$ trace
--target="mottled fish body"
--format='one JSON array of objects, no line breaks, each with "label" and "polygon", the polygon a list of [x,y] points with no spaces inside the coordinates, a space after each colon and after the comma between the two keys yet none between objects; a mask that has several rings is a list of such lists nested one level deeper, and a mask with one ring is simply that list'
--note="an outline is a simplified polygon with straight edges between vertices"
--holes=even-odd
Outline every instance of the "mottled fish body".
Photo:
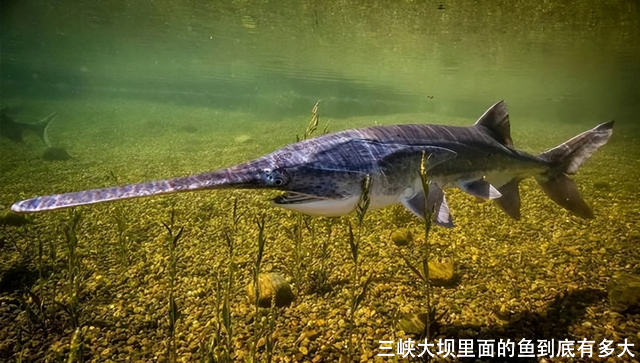
[{"label": "mottled fish body", "polygon": [[[437,224],[449,227],[453,225],[443,189],[456,187],[478,198],[494,200],[510,217],[519,218],[520,201],[517,183],[525,178],[534,176],[548,196],[561,206],[579,216],[588,218],[593,216],[592,211],[581,198],[574,183],[566,176],[576,172],[581,163],[607,142],[612,133],[613,121],[606,122],[556,147],[536,156],[516,150],[511,140],[509,118],[504,102],[498,102],[483,114],[473,126],[463,127],[418,124],[369,127],[332,133],[289,145],[257,159],[221,170],[190,176],[123,186],[37,197],[16,203],[12,206],[12,211],[27,213],[65,208],[108,201],[195,190],[231,188],[258,188],[283,190],[284,194],[274,199],[275,205],[313,215],[333,216],[346,215],[355,209],[362,193],[363,179],[370,178],[370,209],[381,208],[400,202],[419,217],[424,217],[425,202]],[[419,172],[423,156],[428,156],[429,195],[425,197],[421,186]]]}]

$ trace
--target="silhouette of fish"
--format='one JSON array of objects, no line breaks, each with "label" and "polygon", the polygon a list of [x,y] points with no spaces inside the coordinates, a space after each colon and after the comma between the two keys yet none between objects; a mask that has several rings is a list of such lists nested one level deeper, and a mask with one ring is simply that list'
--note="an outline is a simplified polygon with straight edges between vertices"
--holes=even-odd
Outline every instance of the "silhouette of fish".
[{"label": "silhouette of fish", "polygon": [[35,134],[49,147],[51,146],[47,134],[47,130],[51,122],[55,119],[57,115],[55,112],[36,123],[18,123],[8,116],[8,108],[4,108],[0,109],[0,136],[4,137],[15,142],[24,143],[23,135],[25,131],[29,131]]},{"label": "silhouette of fish", "polygon": [[[536,156],[515,149],[510,134],[510,125],[506,104],[502,101],[493,105],[472,126],[464,127],[418,124],[380,126],[348,130],[324,135],[292,144],[257,159],[227,168],[196,175],[115,187],[37,197],[15,203],[11,209],[16,212],[30,213],[123,199],[197,190],[232,188],[283,190],[284,194],[274,199],[273,203],[277,206],[312,215],[336,216],[349,214],[355,209],[362,193],[364,178],[369,178],[370,209],[401,203],[417,216],[424,218],[425,203],[435,223],[447,227],[454,226],[443,189],[456,187],[471,195],[486,200],[494,200],[510,217],[520,219],[520,201],[518,185],[523,178],[534,177],[545,193],[557,204],[583,218],[593,218],[593,211],[582,199],[575,184],[567,175],[576,173],[581,164],[612,136],[613,121],[606,122]],[[419,175],[424,155],[429,156],[427,173],[430,180],[428,196],[424,195]]]}]

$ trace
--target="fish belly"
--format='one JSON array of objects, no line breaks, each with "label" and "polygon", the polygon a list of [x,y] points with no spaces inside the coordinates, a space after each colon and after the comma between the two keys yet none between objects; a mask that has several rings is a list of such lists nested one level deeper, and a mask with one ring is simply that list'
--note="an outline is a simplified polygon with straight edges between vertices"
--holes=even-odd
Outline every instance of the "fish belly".
[{"label": "fish belly", "polygon": [[315,216],[319,216],[334,217],[346,215],[352,212],[356,207],[359,200],[359,196],[352,196],[352,197],[341,199],[317,199],[307,202],[291,204],[274,204],[275,206]]},{"label": "fish belly", "polygon": [[[275,206],[315,216],[321,216],[334,217],[347,215],[353,212],[356,208],[360,200],[360,195],[342,199],[317,199],[308,202],[292,204],[275,204]],[[372,195],[368,210],[373,210],[383,208],[398,203],[400,198],[396,195]]]}]

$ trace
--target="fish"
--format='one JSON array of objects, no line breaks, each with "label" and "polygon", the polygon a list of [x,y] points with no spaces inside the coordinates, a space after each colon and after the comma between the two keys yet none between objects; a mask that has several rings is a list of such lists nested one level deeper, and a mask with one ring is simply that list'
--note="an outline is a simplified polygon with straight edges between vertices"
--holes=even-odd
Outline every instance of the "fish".
[{"label": "fish", "polygon": [[[445,189],[457,188],[482,200],[493,200],[510,218],[520,219],[519,182],[532,176],[550,199],[573,214],[583,218],[594,218],[593,211],[582,198],[575,183],[569,176],[576,173],[583,162],[608,141],[613,131],[613,120],[605,122],[535,156],[516,149],[511,138],[509,116],[505,102],[501,101],[493,105],[470,126],[455,126],[420,124],[407,124],[369,127],[326,134],[294,143],[256,159],[226,168],[194,175],[128,185],[35,197],[12,204],[11,210],[18,213],[33,213],[117,200],[199,190],[212,190],[229,188],[248,189],[272,189],[284,192],[271,201],[275,206],[315,216],[346,216],[356,209],[362,196],[366,179],[370,211],[400,203],[416,216],[423,219],[430,215],[433,222],[444,227],[453,227],[453,218],[445,196]],[[420,171],[426,160],[428,186],[426,195],[421,180]]]},{"label": "fish", "polygon": [[56,112],[49,115],[37,123],[20,123],[13,120],[8,114],[8,108],[4,108],[0,109],[0,136],[1,136],[15,142],[22,143],[24,142],[23,136],[25,131],[30,131],[37,135],[47,147],[51,147],[51,144],[48,138],[47,131],[50,124],[57,116]]}]

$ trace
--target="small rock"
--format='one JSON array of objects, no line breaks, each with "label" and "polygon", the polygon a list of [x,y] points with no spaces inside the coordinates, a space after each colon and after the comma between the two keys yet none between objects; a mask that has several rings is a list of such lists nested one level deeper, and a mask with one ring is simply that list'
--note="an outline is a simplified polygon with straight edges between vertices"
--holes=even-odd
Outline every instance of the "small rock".
[{"label": "small rock", "polygon": [[107,358],[111,356],[111,352],[110,348],[106,347],[100,354],[100,356],[103,358]]},{"label": "small rock", "polygon": [[439,286],[446,286],[452,284],[454,281],[455,277],[453,264],[448,262],[435,262],[429,261],[428,265],[429,267],[429,279],[434,285]]},{"label": "small rock", "polygon": [[394,244],[399,247],[403,246],[407,246],[413,239],[412,233],[407,229],[403,228],[401,228],[391,233],[391,239]]},{"label": "small rock", "polygon": [[[258,306],[265,308],[271,307],[271,300],[275,297],[275,307],[282,307],[289,306],[295,298],[295,296],[288,282],[280,275],[276,273],[261,273],[258,277],[258,292],[259,290]],[[251,302],[255,301],[256,296],[252,282],[247,287],[247,294]]]},{"label": "small rock", "polygon": [[624,273],[618,273],[614,275],[607,288],[611,310],[619,312],[625,311],[632,307],[640,307],[640,277],[638,276]]},{"label": "small rock", "polygon": [[418,335],[422,334],[424,331],[426,326],[426,322],[422,319],[426,319],[426,314],[418,314],[410,313],[403,316],[398,323],[399,328],[406,333]]},{"label": "small rock", "polygon": [[320,332],[313,330],[312,331],[308,331],[306,334],[308,339],[311,341],[312,341],[316,339],[321,335]]}]

